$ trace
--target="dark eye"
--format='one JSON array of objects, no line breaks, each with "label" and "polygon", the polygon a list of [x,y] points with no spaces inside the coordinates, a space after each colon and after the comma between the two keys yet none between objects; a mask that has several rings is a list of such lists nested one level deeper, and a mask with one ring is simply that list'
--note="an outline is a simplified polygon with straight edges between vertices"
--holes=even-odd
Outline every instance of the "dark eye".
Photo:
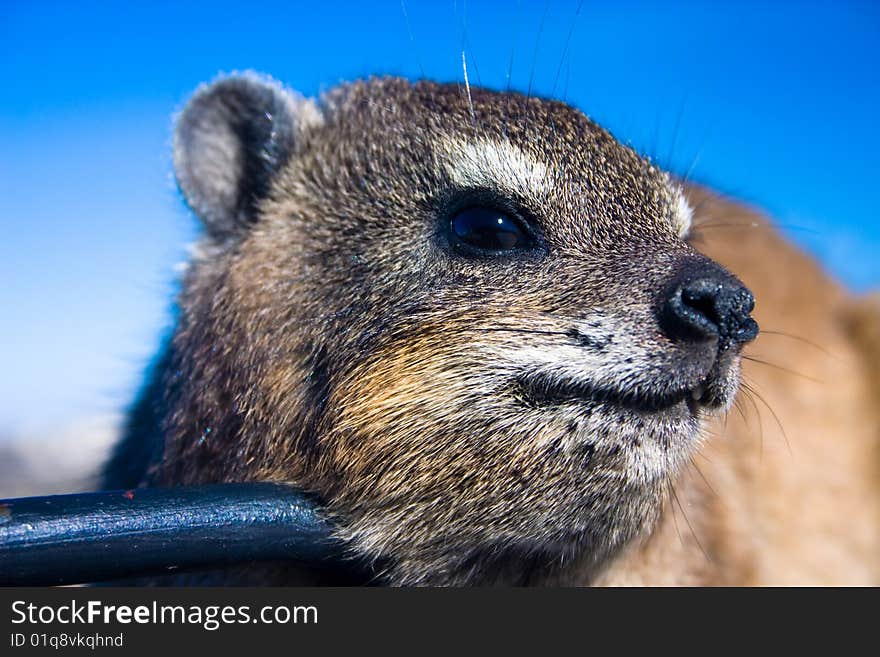
[{"label": "dark eye", "polygon": [[532,237],[522,224],[520,220],[502,211],[488,207],[470,207],[459,212],[450,221],[452,242],[461,250],[488,254],[530,248],[534,245]]}]

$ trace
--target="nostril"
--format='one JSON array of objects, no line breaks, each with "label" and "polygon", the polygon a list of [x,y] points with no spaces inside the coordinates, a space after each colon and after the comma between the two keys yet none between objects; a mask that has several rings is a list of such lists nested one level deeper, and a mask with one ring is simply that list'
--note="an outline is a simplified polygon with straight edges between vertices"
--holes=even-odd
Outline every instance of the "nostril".
[{"label": "nostril", "polygon": [[668,336],[677,340],[699,341],[718,338],[723,344],[748,342],[756,337],[759,328],[750,315],[754,302],[751,292],[734,278],[722,271],[718,276],[705,276],[687,279],[674,284],[661,313],[661,326]]},{"label": "nostril", "polygon": [[707,320],[714,328],[713,332],[717,333],[723,321],[719,313],[716,303],[718,299],[717,294],[717,290],[711,287],[708,289],[704,286],[691,286],[681,289],[681,302],[699,316],[700,315]]}]

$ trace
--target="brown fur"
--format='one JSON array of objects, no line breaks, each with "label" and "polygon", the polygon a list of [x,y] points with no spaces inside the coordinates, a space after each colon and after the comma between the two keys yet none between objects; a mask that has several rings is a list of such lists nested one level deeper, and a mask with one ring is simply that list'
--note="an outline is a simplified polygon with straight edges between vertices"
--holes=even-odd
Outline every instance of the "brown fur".
[{"label": "brown fur", "polygon": [[[675,182],[575,110],[551,101],[391,79],[358,83],[333,91],[319,107],[252,77],[203,90],[181,120],[176,169],[187,200],[206,223],[208,236],[185,281],[179,322],[150,412],[165,442],[139,483],[168,484],[241,480],[288,480],[321,494],[356,553],[381,562],[380,580],[398,584],[572,583],[630,584],[870,583],[878,579],[878,422],[869,378],[879,365],[864,360],[865,329],[855,328],[852,299],[754,213],[697,188],[688,189],[698,223],[688,244],[678,233]],[[501,194],[538,219],[543,249],[527,258],[481,262],[459,258],[436,231],[460,190],[460,158],[484,142],[512,145],[526,162],[540,162],[552,174],[542,185],[494,170]],[[739,379],[738,347],[721,352],[673,341],[658,327],[657,297],[682,267],[712,266],[696,249],[723,263],[754,290],[763,335],[746,353],[773,365],[745,360],[744,379],[756,392],[738,397],[738,411],[708,421],[704,415],[729,404]],[[536,403],[532,393],[586,379],[594,389],[613,391],[614,396]],[[683,400],[656,412],[643,406],[702,384],[708,389],[696,418]],[[250,571],[245,582],[311,582],[310,575],[284,567]],[[119,451],[125,457],[143,436],[138,429]]]}]

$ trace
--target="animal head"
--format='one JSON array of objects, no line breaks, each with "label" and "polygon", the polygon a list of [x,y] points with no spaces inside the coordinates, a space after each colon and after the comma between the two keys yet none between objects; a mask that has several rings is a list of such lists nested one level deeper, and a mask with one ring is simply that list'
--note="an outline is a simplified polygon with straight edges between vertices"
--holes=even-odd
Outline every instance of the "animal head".
[{"label": "animal head", "polygon": [[292,481],[319,493],[358,553],[387,562],[388,581],[411,584],[475,582],[526,574],[585,554],[596,567],[656,519],[668,483],[696,446],[702,414],[729,406],[737,387],[740,347],[756,336],[751,294],[735,277],[688,246],[691,211],[678,183],[572,107],[555,101],[434,82],[376,79],[340,86],[318,101],[303,98],[264,78],[245,74],[200,88],[179,117],[174,147],[175,171],[186,200],[205,225],[205,236],[186,278],[173,350],[164,459],[153,477],[164,482],[264,479]]}]

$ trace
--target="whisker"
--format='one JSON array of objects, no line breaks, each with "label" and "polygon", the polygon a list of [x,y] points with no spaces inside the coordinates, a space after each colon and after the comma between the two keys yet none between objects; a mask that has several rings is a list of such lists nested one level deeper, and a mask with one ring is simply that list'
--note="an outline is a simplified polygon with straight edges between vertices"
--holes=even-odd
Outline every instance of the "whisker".
[{"label": "whisker", "polygon": [[752,395],[750,389],[744,385],[742,387],[742,392],[744,396],[751,404],[754,409],[759,427],[759,462],[763,462],[764,451],[763,430],[763,424],[760,411]]},{"label": "whisker", "polygon": [[514,56],[522,22],[522,18],[520,0],[517,0],[517,14],[518,18],[511,49],[506,77],[505,96],[505,122],[502,128],[505,138],[507,138],[507,126],[509,123],[512,74],[514,60]]},{"label": "whisker", "polygon": [[565,42],[560,61],[554,80],[550,96],[554,96],[560,74],[570,46],[572,35],[576,25],[578,17],[584,3],[584,0],[580,0],[578,4]]},{"label": "whisker", "polygon": [[713,560],[703,546],[696,533],[681,503],[675,490],[674,483],[671,488],[671,492],[674,500],[681,511],[684,519],[694,539],[694,540],[708,562],[712,564]]},{"label": "whisker", "polygon": [[571,74],[571,56],[569,56],[566,66],[566,72],[565,83],[563,91],[562,102],[567,102],[567,95],[568,93]]},{"label": "whisker", "polygon": [[526,97],[531,99],[531,95],[537,61],[537,56],[546,18],[549,11],[550,0],[546,0],[544,9],[537,32],[532,64],[527,91]]},{"label": "whisker", "polygon": [[760,228],[762,227],[767,228],[770,226],[757,222],[751,222],[747,223],[739,222],[713,222],[709,221],[704,223],[695,223],[694,227],[701,230],[719,228],[734,228],[747,229]]},{"label": "whisker", "polygon": [[[693,452],[692,458],[700,457],[710,464],[712,463],[712,460],[707,456],[703,446],[696,448]],[[720,438],[721,435],[710,431],[710,435],[715,438]]]},{"label": "whisker", "polygon": [[666,483],[666,488],[665,492],[666,504],[670,511],[674,528],[682,547],[684,547],[685,543],[677,522],[675,508],[672,504],[672,493],[674,486],[670,476],[668,473],[668,458],[667,460],[667,471],[664,476]]},{"label": "whisker", "polygon": [[688,184],[690,181],[690,177],[692,174],[702,155],[702,151],[698,151],[692,159],[690,164],[684,174],[683,179],[683,184]]},{"label": "whisker", "polygon": [[469,82],[467,69],[466,54],[464,48],[462,51],[462,62],[465,86],[474,131],[475,139],[478,135],[476,117],[473,104]]},{"label": "whisker", "polygon": [[704,483],[710,491],[714,496],[720,498],[717,492],[711,485],[700,468],[698,466],[693,455],[689,457],[689,461],[691,465],[696,471]]},{"label": "whisker", "polygon": [[785,337],[810,345],[828,356],[839,361],[839,358],[820,345],[801,336],[785,332],[779,331],[767,330],[762,328],[760,331],[760,335],[778,336]]},{"label": "whisker", "polygon": [[672,515],[672,525],[675,529],[675,532],[678,536],[678,541],[682,547],[685,547],[684,539],[678,527],[678,521],[675,516],[675,508],[672,504],[672,496],[675,491],[675,484],[672,480],[672,476],[670,475],[671,469],[669,461],[669,452],[663,452],[663,459],[666,463],[666,467],[663,470],[663,479],[666,484],[663,490],[664,503],[669,509],[669,511]]},{"label": "whisker", "polygon": [[[755,410],[755,415],[758,422],[758,459],[764,461],[764,425],[761,421],[761,414],[754,399],[751,398],[747,390],[742,390],[742,396],[750,402]],[[738,410],[743,422],[746,426],[746,430],[749,434],[754,435],[755,431],[748,419],[749,414],[744,407],[741,396],[737,395],[733,401],[734,407]]]},{"label": "whisker", "polygon": [[414,35],[410,21],[406,5],[406,0],[401,0],[401,7],[411,44],[421,75],[423,79],[427,77],[423,68],[419,51],[415,41]]},{"label": "whisker", "polygon": [[[461,27],[462,39],[462,50],[470,50],[473,55],[473,49],[470,43],[467,27],[467,2],[462,3]],[[482,86],[478,67],[475,57],[472,61],[474,72],[475,72],[478,86]]]},{"label": "whisker", "polygon": [[[509,95],[511,89],[512,69],[513,69],[514,55],[521,25],[521,19],[517,23],[517,27],[514,33],[514,38],[512,43],[507,72],[506,77],[506,81],[505,94]],[[519,11],[520,5],[520,0],[517,0],[517,8]],[[517,15],[521,18],[521,14],[517,11]]]},{"label": "whisker", "polygon": [[788,450],[791,455],[792,453],[791,445],[783,425],[779,417],[769,404],[757,390],[755,382],[746,381],[742,381],[741,386],[762,403],[766,407],[773,417],[782,434]]},{"label": "whisker", "polygon": [[666,465],[664,477],[667,484],[666,489],[667,493],[666,498],[672,517],[674,527],[683,548],[687,548],[677,522],[675,508],[670,502],[670,496],[675,502],[681,512],[684,519],[696,543],[708,561],[712,562],[704,549],[695,532],[679,499],[675,489],[675,484],[670,475],[671,469],[668,452],[664,454]]},{"label": "whisker", "polygon": [[744,354],[741,357],[746,360],[774,368],[791,375],[799,377],[817,384],[824,384],[824,381],[815,378],[788,368],[748,355]]},{"label": "whisker", "polygon": [[768,229],[778,228],[790,231],[798,231],[818,235],[822,233],[817,230],[803,226],[790,224],[750,221],[752,222],[708,222],[698,224],[695,226],[701,229],[718,228],[733,228],[748,229],[761,228]]},{"label": "whisker", "polygon": [[[751,427],[749,421],[745,412],[738,397],[735,397],[733,401],[733,406],[739,413],[747,429],[751,432]],[[726,422],[725,424],[725,431],[726,429]]]},{"label": "whisker", "polygon": [[684,113],[685,106],[687,102],[687,94],[685,94],[679,106],[673,126],[672,136],[666,159],[665,169],[672,169],[673,158],[681,125],[681,119]]}]

